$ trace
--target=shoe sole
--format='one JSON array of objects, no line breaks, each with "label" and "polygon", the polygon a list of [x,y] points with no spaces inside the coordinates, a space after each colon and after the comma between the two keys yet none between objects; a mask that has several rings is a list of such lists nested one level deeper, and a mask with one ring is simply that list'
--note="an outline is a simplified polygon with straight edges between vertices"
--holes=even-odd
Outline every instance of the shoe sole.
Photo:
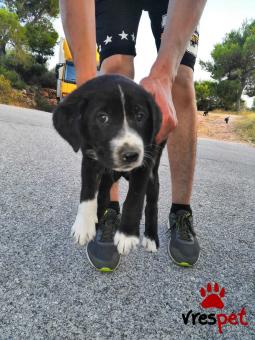
[{"label": "shoe sole", "polygon": [[[198,261],[200,257],[200,252],[197,260],[194,264],[191,264],[187,262],[183,261],[184,262],[179,262],[174,259],[171,254],[169,248],[170,248],[168,245],[167,250],[168,254],[172,261],[177,265],[183,267],[188,267],[190,268],[195,266]],[[168,219],[167,225],[168,223],[168,229],[170,229],[170,224]]]},{"label": "shoe sole", "polygon": [[116,267],[113,269],[109,267],[103,267],[99,268],[94,265],[90,259],[88,254],[87,247],[86,245],[86,255],[89,261],[89,262],[93,268],[94,267],[97,270],[104,273],[109,272],[107,273],[112,272],[113,272],[118,268],[121,261],[121,255],[119,261],[120,262],[118,262]]}]

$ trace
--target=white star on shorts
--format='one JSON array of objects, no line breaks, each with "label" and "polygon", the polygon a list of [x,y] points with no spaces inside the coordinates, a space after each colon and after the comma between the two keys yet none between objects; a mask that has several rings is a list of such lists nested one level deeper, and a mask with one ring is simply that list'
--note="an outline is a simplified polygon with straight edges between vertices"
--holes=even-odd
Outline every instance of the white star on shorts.
[{"label": "white star on shorts", "polygon": [[112,42],[112,36],[108,36],[107,34],[106,40],[104,40],[105,45],[107,45],[107,44]]},{"label": "white star on shorts", "polygon": [[127,36],[129,35],[125,33],[124,30],[123,30],[121,34],[117,34],[121,37],[121,40],[125,39],[128,40]]},{"label": "white star on shorts", "polygon": [[134,33],[131,34],[132,40],[133,41],[135,41],[135,37]]}]

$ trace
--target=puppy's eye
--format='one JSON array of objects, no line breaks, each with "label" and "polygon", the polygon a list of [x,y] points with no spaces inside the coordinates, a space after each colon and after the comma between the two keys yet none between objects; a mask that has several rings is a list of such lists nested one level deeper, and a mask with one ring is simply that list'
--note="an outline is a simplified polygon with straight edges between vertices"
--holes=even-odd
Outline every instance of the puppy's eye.
[{"label": "puppy's eye", "polygon": [[135,116],[136,120],[139,122],[141,122],[144,118],[145,115],[144,112],[140,111],[136,113]]},{"label": "puppy's eye", "polygon": [[104,124],[108,122],[109,118],[108,114],[104,112],[101,112],[97,114],[97,120],[102,124]]}]

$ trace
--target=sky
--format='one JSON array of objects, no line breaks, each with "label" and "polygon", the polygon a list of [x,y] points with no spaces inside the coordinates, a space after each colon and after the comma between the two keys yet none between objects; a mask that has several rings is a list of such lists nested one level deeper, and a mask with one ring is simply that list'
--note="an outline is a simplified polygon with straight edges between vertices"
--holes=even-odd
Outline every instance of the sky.
[{"label": "sky", "polygon": [[[208,0],[201,19],[200,22],[200,38],[197,59],[205,61],[210,60],[210,55],[215,44],[221,42],[226,34],[232,30],[240,27],[244,20],[255,18],[255,0]],[[156,50],[153,36],[151,32],[149,16],[144,11],[140,22],[136,44],[137,55],[135,59],[135,79],[137,82],[149,73],[150,68],[156,57]],[[201,69],[198,60],[195,66],[194,77],[195,80],[205,80],[210,79],[210,74]],[[57,19],[54,25],[60,36],[64,36],[60,19]],[[58,61],[58,47],[55,48],[55,56],[50,60],[49,65],[51,69]],[[248,99],[249,104],[253,101]]]}]

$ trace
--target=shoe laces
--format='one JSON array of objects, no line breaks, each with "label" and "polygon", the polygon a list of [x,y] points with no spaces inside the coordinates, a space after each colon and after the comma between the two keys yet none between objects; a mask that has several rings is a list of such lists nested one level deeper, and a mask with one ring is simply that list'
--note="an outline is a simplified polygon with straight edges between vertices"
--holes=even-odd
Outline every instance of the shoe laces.
[{"label": "shoe laces", "polygon": [[100,223],[102,232],[101,236],[100,241],[105,242],[111,242],[113,241],[113,237],[117,228],[118,220],[118,214],[112,209],[107,209]]},{"label": "shoe laces", "polygon": [[191,235],[195,236],[196,235],[191,222],[190,220],[191,214],[189,212],[179,215],[176,216],[176,219],[175,223],[172,227],[172,228],[176,228],[181,239],[187,241],[188,241],[192,240]]}]

